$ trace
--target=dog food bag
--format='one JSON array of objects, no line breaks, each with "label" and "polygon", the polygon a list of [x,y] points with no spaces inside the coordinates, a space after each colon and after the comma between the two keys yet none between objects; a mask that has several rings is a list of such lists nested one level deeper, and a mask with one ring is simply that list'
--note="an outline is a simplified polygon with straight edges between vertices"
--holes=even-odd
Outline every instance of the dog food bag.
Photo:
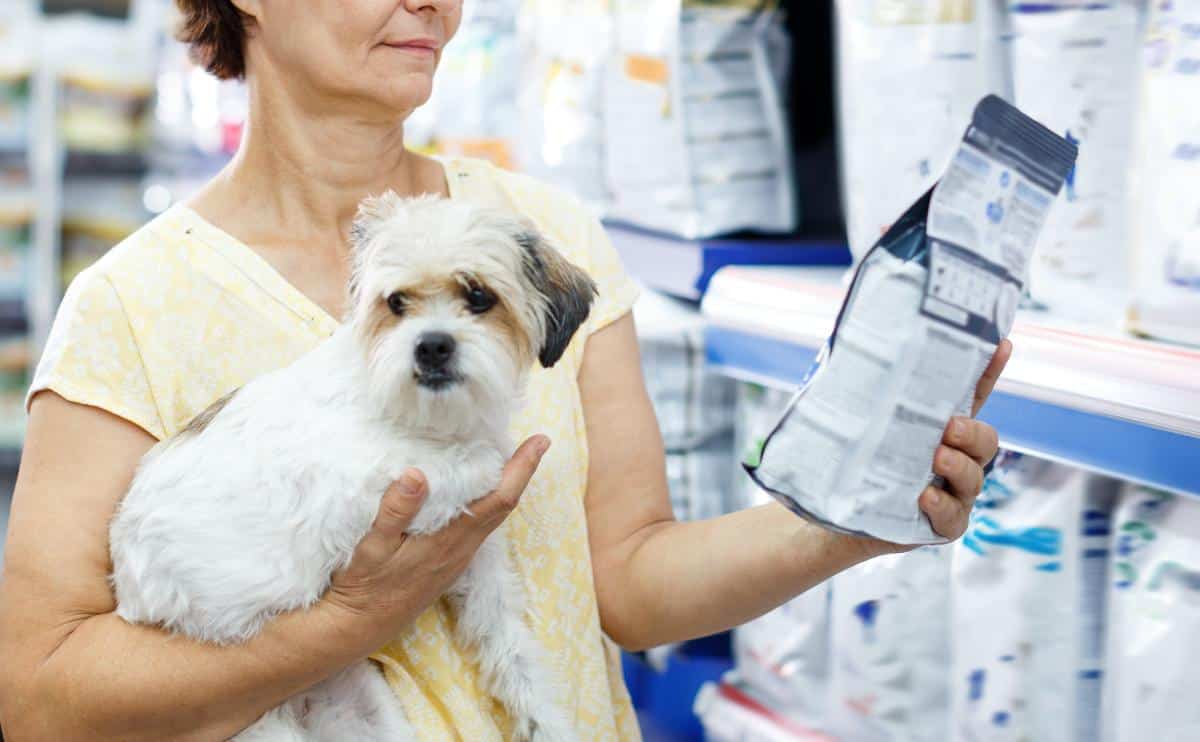
[{"label": "dog food bag", "polygon": [[930,462],[951,416],[969,414],[975,386],[1000,341],[1011,328],[1037,236],[1074,161],[1077,148],[994,95],[985,97],[975,109],[973,120],[940,182],[899,218],[859,264],[832,334],[797,394],[746,469],[756,481],[794,512],[830,528],[906,544],[943,543],[916,503],[921,492],[933,479]]},{"label": "dog food bag", "polygon": [[974,104],[987,93],[1004,94],[1006,87],[1001,39],[1002,4],[995,0],[836,0],[836,43],[838,131],[842,168],[843,197],[850,250],[860,260],[912,198],[932,186],[954,152],[957,135],[969,121]]},{"label": "dog food bag", "polygon": [[836,738],[858,742],[942,742],[947,738],[949,701],[947,668],[950,663],[950,638],[947,629],[950,553],[947,547],[929,546],[906,553],[873,559],[835,576],[832,581],[832,643],[830,716],[829,730]]},{"label": "dog food bag", "polygon": [[745,688],[727,676],[722,682],[703,684],[693,704],[693,710],[703,726],[705,742],[836,742],[833,738],[813,730],[757,700],[745,692]]},{"label": "dog food bag", "polygon": [[613,199],[611,217],[689,238],[707,237],[741,229],[786,233],[796,226],[796,213],[780,59],[782,20],[774,0],[616,0],[616,50],[605,76],[606,172]]},{"label": "dog food bag", "polygon": [[1129,0],[1081,3],[1076,0],[1010,2],[1008,23],[1013,35],[1011,46],[1013,102],[1024,111],[1079,146],[1079,160],[1066,182],[1063,203],[1049,216],[1031,267],[1030,294],[1057,314],[1088,320],[1116,320],[1110,314],[1121,305],[1111,300],[1111,293],[1128,289],[1129,179],[1134,147],[1133,126],[1137,95],[1138,43],[1142,3]]},{"label": "dog food bag", "polygon": [[1200,107],[1195,103],[1200,100],[1200,0],[1177,0],[1152,3],[1143,45],[1141,101],[1137,124],[1139,145],[1134,174],[1134,298],[1126,319],[1130,329],[1165,340],[1200,345],[1200,187]]},{"label": "dog food bag", "polygon": [[967,741],[1090,742],[1097,739],[1103,663],[1104,602],[1112,510],[1121,486],[1116,480],[1040,459],[1005,451],[987,482],[974,510],[967,535],[952,547],[951,623],[954,659],[951,681],[953,705],[952,739]]},{"label": "dog food bag", "polygon": [[1200,705],[1195,701],[1200,682],[1200,557],[1200,501],[1128,484],[1115,515],[1110,581],[1107,668],[1104,681],[1104,710],[1102,736],[1105,741],[1150,740],[1157,742],[1189,742],[1200,738]]}]

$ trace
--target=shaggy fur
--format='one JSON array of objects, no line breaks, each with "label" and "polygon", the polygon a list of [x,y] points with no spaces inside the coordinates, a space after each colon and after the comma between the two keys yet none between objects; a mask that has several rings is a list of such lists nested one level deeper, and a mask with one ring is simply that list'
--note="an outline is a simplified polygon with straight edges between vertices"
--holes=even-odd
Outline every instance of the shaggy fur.
[{"label": "shaggy fur", "polygon": [[[198,422],[148,452],[110,527],[112,578],[120,617],[218,644],[244,643],[276,614],[310,606],[326,592],[333,572],[344,567],[376,516],[383,491],[410,466],[419,467],[429,482],[429,495],[409,532],[436,533],[498,484],[503,465],[514,448],[505,431],[532,363],[555,364],[588,312],[595,290],[590,279],[544,242],[530,223],[511,214],[433,198],[404,200],[391,193],[364,201],[353,231],[354,266],[348,319],[331,338],[287,368],[262,376],[198,416]],[[486,541],[448,595],[457,612],[457,639],[475,652],[487,689],[507,708],[522,739],[565,740],[575,738],[555,697],[542,649],[526,625],[523,589],[510,564],[503,527]],[[238,736],[238,740],[406,740],[417,738],[377,667],[364,660],[271,711]]]}]

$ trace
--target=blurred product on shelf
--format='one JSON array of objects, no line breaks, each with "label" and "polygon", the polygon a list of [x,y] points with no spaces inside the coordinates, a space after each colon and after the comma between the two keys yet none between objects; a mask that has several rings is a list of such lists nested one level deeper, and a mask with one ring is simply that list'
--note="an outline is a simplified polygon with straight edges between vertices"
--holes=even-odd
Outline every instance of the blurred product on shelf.
[{"label": "blurred product on shelf", "polygon": [[1133,114],[1136,107],[1138,44],[1141,0],[1083,4],[1074,0],[1032,3],[1010,1],[1008,23],[1012,31],[1011,62],[1014,102],[1019,108],[1080,147],[1077,165],[1066,183],[1065,196],[1050,215],[1031,267],[1030,294],[1059,315],[1114,324],[1122,307],[1112,300],[1113,292],[1128,290],[1128,174],[1133,161]]},{"label": "blurred product on shelf", "polygon": [[1137,123],[1138,141],[1132,193],[1135,201],[1133,233],[1135,295],[1126,321],[1132,331],[1167,340],[1200,345],[1200,186],[1200,59],[1200,0],[1177,0],[1173,2],[1152,2],[1143,48],[1140,104]]},{"label": "blurred product on shelf", "polygon": [[734,429],[736,382],[711,370],[706,363],[703,320],[696,305],[644,288],[633,312],[637,327],[644,375],[666,448],[670,450],[687,449]]},{"label": "blurred product on shelf", "polygon": [[835,742],[833,738],[811,730],[782,715],[748,695],[736,682],[727,679],[719,683],[707,683],[701,688],[694,703],[694,711],[703,723],[706,742]]},{"label": "blurred product on shelf", "polygon": [[708,368],[706,362],[702,319],[695,305],[644,289],[633,311],[638,330],[644,377],[664,441],[668,482],[673,509],[680,520],[697,520],[715,517],[739,508],[734,496],[736,478],[742,478],[736,466],[734,432],[736,383]]},{"label": "blurred product on shelf", "polygon": [[946,547],[921,547],[907,553],[875,558],[842,572],[832,579],[832,644],[830,717],[828,730],[837,737],[858,742],[944,742],[949,728],[948,668],[951,661],[950,635],[948,631],[950,550]]},{"label": "blurred product on shelf", "polygon": [[63,289],[83,270],[145,223],[148,215],[144,205],[144,193],[139,180],[127,178],[81,177],[69,179],[63,186],[63,206],[61,232],[61,276]]},{"label": "blurred product on shelf", "polygon": [[782,17],[774,2],[674,0],[616,0],[616,49],[605,74],[604,105],[606,172],[612,197],[611,218],[689,238],[703,238],[740,230],[788,233],[796,228],[796,211],[785,112],[787,46]]},{"label": "blurred product on shelf", "polygon": [[25,422],[24,397],[29,384],[30,350],[25,319],[18,317],[0,317],[0,448],[9,450],[20,447],[23,439]]},{"label": "blurred product on shelf", "polygon": [[613,41],[612,10],[609,0],[523,0],[518,19],[518,34],[521,56],[517,160],[522,171],[571,191],[596,212],[603,213],[608,203],[604,165],[604,133],[602,107],[604,67],[610,55]]},{"label": "blurred product on shelf", "polygon": [[34,195],[23,158],[14,163],[4,163],[4,157],[0,155],[0,317],[24,314],[24,304],[29,287],[34,217]]},{"label": "blurred product on shelf", "polygon": [[1104,603],[1111,517],[1120,482],[1060,464],[1004,451],[979,498],[965,537],[953,547],[951,633],[955,647],[951,680],[953,704],[952,738],[960,740],[1037,740],[1041,742],[1089,742],[1097,739],[1103,663]]},{"label": "blurred product on shelf", "polygon": [[223,161],[234,153],[240,143],[246,115],[246,91],[243,82],[230,80],[222,81],[208,74],[191,59],[187,47],[164,34],[163,44],[156,77],[152,132],[152,154],[157,166],[175,166],[181,159],[186,166],[189,160],[212,158]]},{"label": "blurred product on shelf", "polygon": [[9,0],[0,11],[0,152],[25,151],[30,144],[31,115],[30,111],[34,54],[33,13],[25,3]]},{"label": "blurred product on shelf", "polygon": [[482,158],[508,170],[516,167],[516,142],[520,123],[517,105],[519,89],[520,50],[517,33],[517,18],[521,0],[475,0],[464,4],[462,21],[453,41],[442,53],[432,98],[405,122],[406,141],[429,153]]},{"label": "blurred product on shelf", "polygon": [[1104,688],[1103,739],[1107,742],[1154,740],[1158,742],[1182,742],[1200,739],[1200,707],[1194,698],[1200,681],[1200,623],[1200,504],[1195,499],[1177,496],[1134,485],[1127,485],[1114,519],[1107,658]]},{"label": "blurred product on shelf", "polygon": [[49,63],[57,73],[59,85],[58,118],[63,147],[68,151],[104,155],[122,155],[140,152],[148,145],[151,131],[151,112],[157,59],[154,53],[153,37],[136,33],[128,23],[85,16],[68,16],[58,20],[56,43],[46,49]]},{"label": "blurred product on shelf", "polygon": [[[761,449],[763,441],[778,418],[779,410],[785,408],[794,394],[789,390],[778,389],[748,382],[737,383],[734,424],[735,451],[740,460],[753,459]],[[748,476],[744,476],[740,469],[733,494],[739,510],[771,501],[770,496]]]},{"label": "blurred product on shelf", "polygon": [[1007,94],[1007,84],[1001,42],[1000,0],[836,0],[837,64],[836,72],[843,201],[850,248],[856,259],[861,258],[895,219],[942,175],[977,102],[987,93]]}]

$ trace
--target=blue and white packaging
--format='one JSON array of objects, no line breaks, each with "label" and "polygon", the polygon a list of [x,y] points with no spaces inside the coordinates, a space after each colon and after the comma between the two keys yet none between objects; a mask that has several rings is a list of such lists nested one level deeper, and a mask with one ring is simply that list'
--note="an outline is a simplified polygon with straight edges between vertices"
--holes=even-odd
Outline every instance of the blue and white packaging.
[{"label": "blue and white packaging", "polygon": [[1152,3],[1143,45],[1141,96],[1137,127],[1139,144],[1134,172],[1134,297],[1126,320],[1129,327],[1136,332],[1171,341],[1200,345],[1200,187],[1200,108],[1195,101],[1200,100],[1200,0],[1175,0]]},{"label": "blue and white packaging", "polygon": [[829,730],[836,738],[858,742],[943,742],[947,738],[949,715],[948,673],[951,648],[948,628],[950,551],[947,547],[922,547],[907,553],[876,558],[840,573],[832,579],[832,653]]},{"label": "blue and white packaging", "polygon": [[932,187],[954,152],[958,136],[969,121],[973,107],[987,93],[1005,95],[1007,88],[1001,40],[1002,0],[836,0],[835,5],[838,132],[842,193],[850,250],[859,260],[912,200]]},{"label": "blue and white packaging", "polygon": [[952,739],[973,742],[1091,742],[1097,739],[1103,659],[1104,602],[1112,509],[1120,488],[1118,481],[1040,459],[1005,451],[985,485],[964,538],[953,546],[951,630],[954,642]]},{"label": "blue and white packaging", "polygon": [[745,465],[753,478],[792,511],[829,528],[905,544],[944,543],[917,504],[921,491],[933,481],[930,465],[950,417],[970,413],[974,390],[998,343],[1009,333],[1039,232],[1075,159],[1076,147],[993,95],[978,104],[972,122],[940,182],[897,220],[860,263],[832,333],[804,383],[763,445],[758,457]]},{"label": "blue and white packaging", "polygon": [[1191,742],[1200,738],[1200,706],[1195,699],[1200,680],[1200,501],[1129,484],[1115,515],[1110,581],[1107,667],[1104,683],[1104,713],[1102,731],[1104,742],[1147,740],[1158,742]]},{"label": "blue and white packaging", "polygon": [[1011,64],[1014,104],[1079,146],[1079,160],[1068,178],[1062,203],[1050,216],[1039,242],[1031,273],[1030,294],[1057,314],[1081,319],[1115,321],[1120,304],[1110,299],[1114,292],[1128,290],[1129,174],[1133,160],[1133,125],[1137,96],[1138,41],[1142,17],[1140,0],[1010,2],[1007,23],[1012,33]]}]

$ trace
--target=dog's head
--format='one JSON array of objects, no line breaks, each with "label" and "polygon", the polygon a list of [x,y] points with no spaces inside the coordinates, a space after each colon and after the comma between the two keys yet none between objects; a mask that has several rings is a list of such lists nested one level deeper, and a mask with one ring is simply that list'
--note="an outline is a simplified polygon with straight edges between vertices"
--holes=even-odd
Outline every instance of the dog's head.
[{"label": "dog's head", "polygon": [[561,358],[572,336],[588,315],[596,290],[590,278],[549,245],[530,221],[511,213],[433,197],[405,199],[390,192],[363,201],[351,233],[354,256],[349,319],[366,355],[371,393],[381,408],[395,415],[410,415],[432,427],[458,430],[483,414],[506,413],[523,385],[525,373],[536,361],[549,368]]}]

